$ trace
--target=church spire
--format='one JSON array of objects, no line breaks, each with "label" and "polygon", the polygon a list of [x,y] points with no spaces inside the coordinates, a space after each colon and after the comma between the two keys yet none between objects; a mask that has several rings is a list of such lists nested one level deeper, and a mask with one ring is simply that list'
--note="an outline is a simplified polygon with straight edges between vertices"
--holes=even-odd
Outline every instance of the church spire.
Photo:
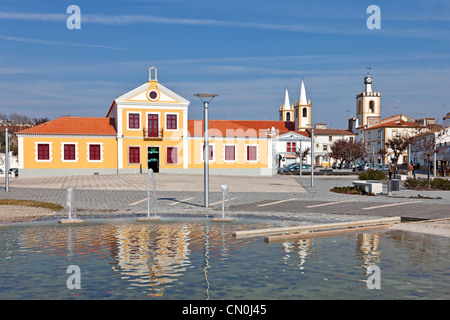
[{"label": "church spire", "polygon": [[283,108],[285,110],[291,110],[291,107],[289,97],[288,91],[287,87],[286,87],[284,103]]},{"label": "church spire", "polygon": [[299,105],[307,105],[308,103],[308,101],[306,96],[306,92],[303,80],[302,78],[301,87],[299,101]]}]

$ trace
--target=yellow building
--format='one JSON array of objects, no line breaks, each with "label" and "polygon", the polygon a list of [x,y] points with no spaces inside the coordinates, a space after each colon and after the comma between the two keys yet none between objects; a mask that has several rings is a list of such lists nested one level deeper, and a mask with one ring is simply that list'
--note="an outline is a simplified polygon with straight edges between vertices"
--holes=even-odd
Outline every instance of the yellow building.
[{"label": "yellow building", "polygon": [[[188,107],[190,102],[167,88],[158,82],[156,68],[152,67],[149,71],[149,78],[147,82],[131,91],[115,99],[104,118],[76,117],[62,117],[17,133],[19,145],[19,177],[46,176],[135,173],[146,172],[149,167],[155,172],[192,173],[203,173],[203,120],[188,120]],[[276,169],[274,162],[273,140],[282,132],[292,130],[294,122],[284,121],[209,120],[210,170],[211,174],[272,175]]]}]

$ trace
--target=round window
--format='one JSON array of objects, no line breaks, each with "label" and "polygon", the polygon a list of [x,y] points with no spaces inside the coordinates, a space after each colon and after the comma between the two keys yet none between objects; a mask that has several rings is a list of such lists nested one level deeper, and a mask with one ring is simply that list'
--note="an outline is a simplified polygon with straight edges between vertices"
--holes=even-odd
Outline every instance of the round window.
[{"label": "round window", "polygon": [[157,100],[158,98],[158,92],[154,90],[150,90],[152,91],[149,91],[148,96],[150,100]]}]

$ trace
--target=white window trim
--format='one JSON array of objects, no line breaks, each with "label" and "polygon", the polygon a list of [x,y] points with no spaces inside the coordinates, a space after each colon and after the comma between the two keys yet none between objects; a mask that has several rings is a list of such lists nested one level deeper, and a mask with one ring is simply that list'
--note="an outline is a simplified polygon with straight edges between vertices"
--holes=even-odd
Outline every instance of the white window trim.
[{"label": "white window trim", "polygon": [[[52,162],[52,142],[35,142],[35,161],[38,162]],[[49,159],[47,160],[38,159],[38,144],[48,144],[49,146]]]},{"label": "white window trim", "polygon": [[[127,116],[126,118],[127,126],[127,130],[132,131],[138,131],[142,130],[142,112],[138,111],[126,111]],[[129,128],[129,114],[138,114],[139,116],[139,128]]]},{"label": "white window trim", "polygon": [[[259,160],[259,145],[257,144],[246,144],[245,147],[245,161],[251,163],[257,163]],[[256,147],[256,160],[248,160],[247,148],[248,146],[252,146]]]},{"label": "white window trim", "polygon": [[[91,143],[87,143],[87,162],[93,162],[98,163],[103,162],[103,142],[99,142],[97,143],[93,142]],[[100,145],[100,160],[90,160],[90,145]]]},{"label": "white window trim", "polygon": [[[180,160],[179,147],[177,146],[166,146],[166,151],[165,164],[168,165],[179,165],[180,163],[179,158]],[[176,151],[177,155],[177,162],[175,163],[168,163],[167,158],[168,152],[168,148],[176,148],[177,152]]]},{"label": "white window trim", "polygon": [[[223,145],[223,156],[224,162],[229,163],[233,163],[237,162],[237,144],[227,143]],[[235,150],[234,154],[235,154],[234,160],[226,160],[226,156],[225,149],[226,146],[234,146],[234,150]]]},{"label": "white window trim", "polygon": [[[209,143],[209,146],[211,146],[213,150],[213,158],[209,160],[209,162],[213,162],[215,161],[216,153],[215,143]],[[202,143],[200,147],[201,161],[203,164],[204,160],[204,143]]]},{"label": "white window trim", "polygon": [[[149,128],[148,125],[148,115],[153,114],[157,114],[158,116],[158,135],[160,130],[161,131],[162,130],[161,123],[161,112],[146,112],[145,118],[146,124],[145,122],[145,127],[148,133]],[[173,131],[172,129],[171,131]]]},{"label": "white window trim", "polygon": [[[164,118],[165,124],[165,130],[168,131],[178,131],[180,129],[179,124],[179,114],[177,113],[166,113],[164,114],[165,120]],[[168,129],[167,126],[167,115],[175,115],[176,117],[176,123],[177,129]]]},{"label": "white window trim", "polygon": [[[61,161],[64,162],[78,162],[78,142],[62,142],[61,145]],[[65,160],[64,157],[64,146],[66,145],[75,145],[75,160]]]}]

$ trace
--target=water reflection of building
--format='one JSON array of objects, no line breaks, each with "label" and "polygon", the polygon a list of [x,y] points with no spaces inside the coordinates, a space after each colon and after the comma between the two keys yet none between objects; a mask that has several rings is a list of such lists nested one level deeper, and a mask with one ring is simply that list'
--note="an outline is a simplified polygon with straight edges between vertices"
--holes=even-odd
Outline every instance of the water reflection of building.
[{"label": "water reflection of building", "polygon": [[381,240],[380,234],[374,233],[363,233],[357,235],[356,257],[360,258],[362,262],[362,266],[366,271],[367,276],[367,268],[372,265],[379,264],[380,262],[380,257],[381,251],[379,250],[380,238]]},{"label": "water reflection of building", "polygon": [[312,249],[313,239],[301,239],[294,242],[288,241],[282,244],[284,250],[284,254],[283,259],[286,264],[290,261],[291,258],[299,260],[296,264],[300,270],[304,270],[304,265],[306,262],[308,257],[310,257],[313,253]]},{"label": "water reflection of building", "polygon": [[226,232],[223,225],[208,225],[192,223],[170,223],[168,224],[134,224],[120,225],[110,231],[109,238],[113,239],[110,245],[111,251],[117,262],[110,268],[120,275],[121,279],[129,281],[132,286],[148,287],[148,294],[155,297],[164,295],[164,287],[170,286],[191,267],[196,267],[193,263],[199,263],[199,260],[195,261],[192,259],[201,259],[201,266],[205,282],[206,297],[209,298],[209,290],[208,269],[214,267],[213,260],[226,259],[230,252],[256,240],[248,239],[237,241],[232,241],[230,232]]},{"label": "water reflection of building", "polygon": [[122,225],[117,227],[115,236],[117,244],[117,251],[115,255],[117,263],[113,268],[114,271],[119,271],[122,279],[130,281],[132,286],[142,286],[147,287],[151,296],[159,296],[163,294],[164,286],[175,281],[177,277],[183,274],[189,264],[189,229],[186,225],[180,224],[174,225]]}]

